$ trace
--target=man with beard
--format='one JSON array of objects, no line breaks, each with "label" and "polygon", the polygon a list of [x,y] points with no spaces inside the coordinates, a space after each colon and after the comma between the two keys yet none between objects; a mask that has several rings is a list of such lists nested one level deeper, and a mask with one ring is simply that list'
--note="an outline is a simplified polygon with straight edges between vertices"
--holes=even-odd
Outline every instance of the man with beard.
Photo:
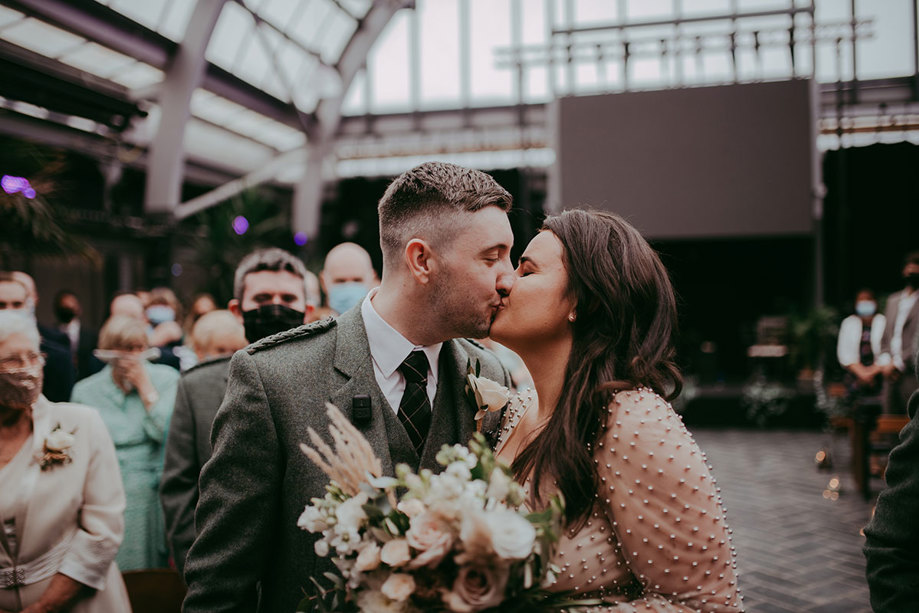
[{"label": "man with beard", "polygon": [[[190,588],[184,606],[185,613],[239,611],[295,611],[311,579],[335,570],[330,560],[314,554],[315,536],[297,528],[297,520],[312,497],[323,497],[329,478],[299,450],[309,427],[328,437],[327,400],[335,405],[366,435],[386,474],[393,475],[396,464],[405,463],[415,469],[439,470],[435,457],[443,444],[467,443],[475,432],[475,408],[464,395],[467,360],[481,363],[481,375],[510,385],[509,377],[494,355],[462,337],[484,337],[515,277],[509,255],[514,238],[507,217],[512,197],[487,174],[445,163],[425,163],[397,177],[379,202],[383,271],[381,285],[345,314],[257,343],[233,355],[227,393],[213,425],[214,453],[200,475],[201,495],[196,513],[198,536],[186,560],[185,577]],[[489,430],[501,416],[491,413],[484,429]]]},{"label": "man with beard", "polygon": [[[230,364],[230,356],[222,356],[199,364],[184,372],[178,384],[175,405],[166,446],[164,471],[160,486],[160,496],[165,518],[170,552],[179,572],[183,572],[186,554],[195,538],[194,514],[198,498],[198,478],[202,467],[211,455],[211,427],[224,396]],[[270,248],[252,252],[241,261],[234,275],[234,298],[229,301],[228,309],[244,327],[246,340],[250,343],[304,324],[312,310],[306,286],[306,269],[301,261],[284,250]]]}]

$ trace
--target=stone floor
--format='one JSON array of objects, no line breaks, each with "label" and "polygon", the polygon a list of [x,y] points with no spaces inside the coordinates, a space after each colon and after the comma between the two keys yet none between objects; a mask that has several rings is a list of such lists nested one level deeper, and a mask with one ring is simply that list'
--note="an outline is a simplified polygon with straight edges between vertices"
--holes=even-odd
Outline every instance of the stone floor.
[{"label": "stone floor", "polygon": [[[741,587],[749,613],[839,613],[870,612],[862,551],[863,537],[858,533],[869,517],[874,501],[864,501],[855,488],[848,466],[849,445],[846,437],[816,432],[696,428],[691,428],[698,443],[707,454],[722,492],[729,523],[733,529]],[[826,445],[831,449],[835,465],[831,471],[817,471],[814,458],[817,451]],[[841,490],[835,499],[827,488],[833,476],[838,476]],[[876,478],[873,484],[874,494],[884,485]]]}]

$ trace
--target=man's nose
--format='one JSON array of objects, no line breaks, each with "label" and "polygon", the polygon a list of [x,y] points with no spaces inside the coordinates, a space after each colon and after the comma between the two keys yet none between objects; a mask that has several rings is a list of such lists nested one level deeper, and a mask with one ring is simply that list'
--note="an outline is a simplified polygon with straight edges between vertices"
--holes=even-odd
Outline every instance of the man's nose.
[{"label": "man's nose", "polygon": [[516,280],[516,276],[514,272],[513,266],[508,258],[503,268],[499,273],[497,278],[496,289],[501,296],[507,296],[510,292]]}]

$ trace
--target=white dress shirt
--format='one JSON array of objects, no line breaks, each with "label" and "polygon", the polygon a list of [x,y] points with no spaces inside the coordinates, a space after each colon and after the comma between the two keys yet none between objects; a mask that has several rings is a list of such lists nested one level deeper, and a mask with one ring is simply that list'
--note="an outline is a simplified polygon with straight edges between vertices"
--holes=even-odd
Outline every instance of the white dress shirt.
[{"label": "white dress shirt", "polygon": [[423,350],[429,362],[429,369],[426,384],[426,389],[432,408],[437,388],[437,377],[440,351],[443,343],[427,346],[420,346],[413,344],[386,322],[373,307],[372,300],[378,289],[372,289],[364,299],[361,308],[361,313],[368,339],[376,381],[393,411],[397,414],[405,388],[405,378],[397,368],[413,350]]}]

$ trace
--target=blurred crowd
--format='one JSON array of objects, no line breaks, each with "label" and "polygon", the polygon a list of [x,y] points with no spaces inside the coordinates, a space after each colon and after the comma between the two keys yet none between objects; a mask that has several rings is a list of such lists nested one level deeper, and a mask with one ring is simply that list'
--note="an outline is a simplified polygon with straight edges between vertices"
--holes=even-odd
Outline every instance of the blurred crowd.
[{"label": "blurred crowd", "polygon": [[[195,294],[186,307],[171,289],[159,286],[148,291],[118,292],[109,303],[107,317],[98,331],[84,324],[82,307],[74,290],[37,287],[31,276],[21,271],[0,271],[0,460],[0,477],[17,480],[31,471],[30,452],[50,458],[42,471],[75,461],[80,444],[93,446],[84,455],[79,482],[87,484],[68,504],[49,512],[48,521],[71,530],[74,536],[32,553],[5,546],[29,538],[27,531],[47,529],[43,522],[26,521],[22,509],[1,505],[0,579],[14,589],[2,591],[0,611],[24,609],[28,602],[72,603],[84,598],[102,599],[119,611],[125,595],[120,577],[108,577],[108,588],[98,575],[115,560],[119,571],[173,567],[180,571],[195,535],[194,514],[198,496],[198,475],[211,453],[210,430],[226,389],[231,354],[259,340],[355,308],[379,281],[368,253],[355,243],[343,243],[330,250],[318,275],[308,271],[299,259],[278,248],[256,250],[240,261],[234,276],[233,297],[223,306],[207,293]],[[512,352],[486,339],[520,387],[533,384],[521,360]],[[37,322],[36,305],[52,289],[54,323]],[[55,558],[70,556],[79,559],[78,570],[70,569]],[[25,501],[44,503],[38,491],[23,492]],[[87,442],[82,435],[105,430]],[[60,569],[44,577],[41,568]],[[81,554],[81,539],[90,543]],[[98,521],[87,521],[95,511]]]}]

